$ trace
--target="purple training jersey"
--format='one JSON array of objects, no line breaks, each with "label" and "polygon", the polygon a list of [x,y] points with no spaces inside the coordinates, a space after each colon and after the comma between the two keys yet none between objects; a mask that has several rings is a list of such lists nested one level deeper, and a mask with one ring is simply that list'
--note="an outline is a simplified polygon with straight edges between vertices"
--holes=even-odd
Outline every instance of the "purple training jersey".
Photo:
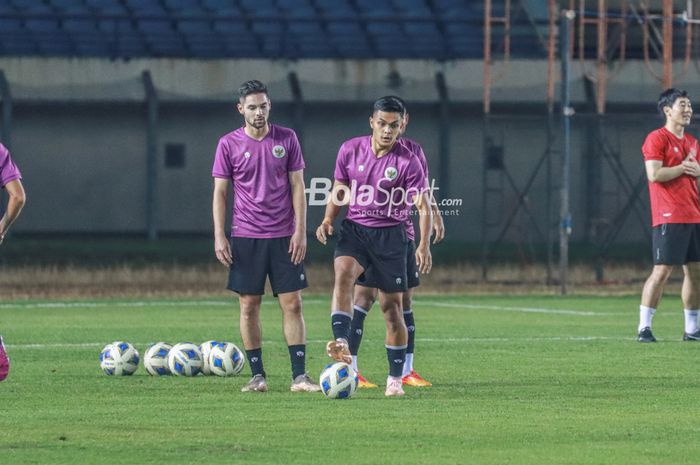
[{"label": "purple training jersey", "polygon": [[[425,175],[428,186],[430,183],[429,171],[428,169],[427,160],[421,145],[417,141],[410,139],[401,137],[397,142],[407,147],[418,159]],[[408,215],[405,224],[408,238],[411,240],[415,240],[415,233],[413,221],[411,215]]]},{"label": "purple training jersey", "polygon": [[275,238],[291,236],[295,229],[295,222],[289,173],[303,169],[305,165],[299,143],[295,132],[288,128],[270,124],[270,131],[261,142],[246,135],[244,128],[240,128],[222,137],[218,142],[212,173],[213,177],[232,180],[234,197],[231,236],[253,238]]},{"label": "purple training jersey", "polygon": [[0,187],[4,187],[6,185],[10,182],[17,179],[21,179],[21,174],[19,170],[12,160],[9,151],[0,143]]},{"label": "purple training jersey", "polygon": [[350,190],[349,210],[345,218],[362,225],[375,228],[393,226],[407,222],[415,197],[427,189],[426,177],[417,157],[403,144],[396,143],[387,154],[379,158],[374,153],[371,146],[371,136],[363,136],[348,140],[340,148],[336,162],[335,180],[347,184]]}]

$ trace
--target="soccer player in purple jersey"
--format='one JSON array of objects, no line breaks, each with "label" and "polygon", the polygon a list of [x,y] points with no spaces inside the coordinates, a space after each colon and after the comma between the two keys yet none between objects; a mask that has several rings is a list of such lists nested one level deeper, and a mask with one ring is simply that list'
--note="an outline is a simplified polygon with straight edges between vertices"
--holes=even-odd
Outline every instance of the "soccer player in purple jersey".
[{"label": "soccer player in purple jersey", "polygon": [[369,122],[373,134],[349,139],[340,148],[336,162],[335,181],[324,219],[316,232],[317,239],[324,244],[334,231],[332,224],[344,204],[348,204],[348,212],[342,224],[335,250],[334,268],[335,276],[331,315],[332,328],[334,339],[327,344],[327,352],[332,358],[348,363],[352,362],[348,346],[349,335],[352,318],[353,286],[362,273],[371,267],[379,289],[379,298],[386,325],[385,345],[389,364],[389,372],[385,396],[403,396],[402,375],[407,345],[407,331],[401,311],[402,295],[407,289],[406,258],[408,239],[404,224],[414,203],[420,214],[421,240],[416,251],[416,261],[420,272],[428,273],[432,266],[429,241],[432,216],[426,178],[418,160],[403,144],[397,143],[404,117],[404,108],[395,98],[385,97],[375,101]]},{"label": "soccer player in purple jersey", "polygon": [[[428,387],[433,385],[415,371],[413,366],[415,342],[415,324],[413,312],[412,299],[415,289],[420,283],[419,275],[415,259],[415,234],[412,220],[409,215],[405,224],[406,229],[409,240],[409,246],[407,250],[407,282],[408,290],[403,295],[402,307],[404,320],[408,333],[407,351],[402,376],[402,384],[417,387]],[[358,373],[359,388],[377,388],[376,384],[370,382],[359,372],[357,364],[357,357],[363,334],[365,318],[375,302],[377,297],[376,281],[370,267],[357,281],[354,292],[353,316],[350,333],[349,348],[352,358],[352,365]],[[402,129],[398,143],[405,145],[418,159],[425,173],[429,185],[430,181],[426,157],[420,144],[414,140],[403,137],[409,120],[409,112],[405,110]],[[431,208],[433,212],[433,229],[434,235],[433,244],[439,243],[444,237],[445,232],[443,220],[433,194],[431,196]],[[404,101],[400,97],[395,97],[399,103],[405,107]]]},{"label": "soccer player in purple jersey", "polygon": [[[19,215],[26,201],[26,195],[21,180],[21,173],[14,163],[8,150],[0,143],[0,186],[8,192],[9,199],[7,205],[6,211],[0,219],[0,245],[2,244],[10,227]],[[8,356],[4,345],[2,336],[0,336],[0,381],[3,381],[8,376],[10,367],[10,360]]]},{"label": "soccer player in purple jersey", "polygon": [[[306,201],[303,175],[304,161],[295,131],[268,122],[271,105],[266,86],[256,79],[243,83],[239,90],[239,101],[237,107],[245,122],[244,126],[223,136],[219,141],[212,172],[214,178],[213,213],[216,258],[229,269],[228,289],[239,294],[240,316],[240,331],[252,375],[251,380],[242,388],[242,392],[264,392],[268,390],[262,358],[262,332],[260,318],[260,309],[266,280],[268,276],[274,294],[278,299],[283,315],[283,329],[291,360],[292,376],[291,391],[320,392],[320,386],[312,381],[305,371],[306,335],[302,307],[301,290],[308,286],[303,263],[307,248],[306,229]],[[233,205],[232,226],[230,238],[224,233],[229,187],[233,183]]]}]

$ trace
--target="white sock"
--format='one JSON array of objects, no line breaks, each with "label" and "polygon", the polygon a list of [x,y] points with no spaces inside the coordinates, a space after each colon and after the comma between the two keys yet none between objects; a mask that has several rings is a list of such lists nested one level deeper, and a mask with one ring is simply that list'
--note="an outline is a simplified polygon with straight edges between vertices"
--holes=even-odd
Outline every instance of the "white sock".
[{"label": "white sock", "polygon": [[640,305],[640,314],[638,331],[641,331],[643,328],[652,326],[652,320],[655,313],[656,309]]},{"label": "white sock", "polygon": [[402,376],[406,376],[406,375],[410,374],[413,369],[413,353],[406,353],[404,364]]},{"label": "white sock", "polygon": [[351,355],[352,361],[351,365],[353,369],[357,372],[359,372],[357,362],[357,355]]},{"label": "white sock", "polygon": [[685,332],[689,334],[696,332],[699,329],[698,324],[698,316],[700,313],[700,309],[684,309],[685,321]]}]

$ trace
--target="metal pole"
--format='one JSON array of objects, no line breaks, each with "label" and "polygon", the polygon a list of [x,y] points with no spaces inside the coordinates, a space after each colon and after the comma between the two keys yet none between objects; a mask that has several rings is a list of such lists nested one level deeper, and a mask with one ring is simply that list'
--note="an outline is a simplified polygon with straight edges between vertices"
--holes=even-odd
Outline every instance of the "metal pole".
[{"label": "metal pole", "polygon": [[605,113],[606,90],[607,80],[606,74],[607,66],[607,59],[606,55],[607,45],[607,26],[608,28],[607,15],[606,0],[599,0],[598,7],[597,30],[597,93],[596,108],[599,115]]},{"label": "metal pole", "polygon": [[483,106],[484,114],[487,115],[490,113],[491,81],[491,34],[492,20],[491,16],[492,10],[492,4],[491,0],[485,0],[484,7],[484,57],[483,96]]},{"label": "metal pole", "polygon": [[439,95],[440,117],[439,156],[440,163],[439,180],[440,193],[444,194],[440,197],[446,198],[449,191],[449,160],[450,134],[451,130],[450,126],[449,107],[449,97],[445,77],[442,72],[437,72],[435,76],[437,90]]},{"label": "metal pole", "polygon": [[663,40],[663,84],[665,90],[673,86],[673,72],[672,68],[673,52],[673,0],[663,0],[663,26],[662,30]]},{"label": "metal pole", "polygon": [[560,291],[562,295],[567,294],[568,278],[568,239],[572,229],[571,215],[569,202],[571,157],[571,118],[574,112],[570,105],[570,84],[569,80],[570,72],[569,37],[571,24],[575,17],[575,11],[567,10],[562,13],[561,23],[561,102],[563,133],[563,148],[560,220]]},{"label": "metal pole", "polygon": [[146,216],[147,236],[150,241],[156,240],[158,235],[158,210],[157,206],[158,178],[158,133],[157,129],[158,117],[158,99],[156,90],[151,75],[149,71],[143,71],[142,75],[142,79],[145,91],[147,111],[147,140],[146,187]]},{"label": "metal pole", "polygon": [[12,101],[9,84],[3,71],[0,69],[0,97],[2,100],[2,124],[0,128],[0,141],[11,151],[11,135],[10,135],[12,115]]},{"label": "metal pole", "polygon": [[304,111],[303,102],[303,96],[297,73],[293,71],[288,73],[288,80],[294,103],[292,114],[293,127],[297,135],[301,147],[303,148],[303,141],[304,137],[303,122]]}]

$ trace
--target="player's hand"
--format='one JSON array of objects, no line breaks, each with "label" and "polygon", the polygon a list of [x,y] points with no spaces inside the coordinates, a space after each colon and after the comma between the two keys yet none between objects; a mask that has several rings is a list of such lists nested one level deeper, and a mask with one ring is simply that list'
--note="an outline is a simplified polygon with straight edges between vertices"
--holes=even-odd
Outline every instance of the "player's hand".
[{"label": "player's hand", "polygon": [[432,244],[436,244],[442,241],[445,235],[445,231],[444,222],[441,215],[433,215],[433,230],[434,238]]},{"label": "player's hand", "polygon": [[432,257],[430,249],[427,245],[423,246],[421,243],[417,249],[415,254],[416,260],[417,265],[419,270],[422,274],[426,274],[430,272],[432,267]]},{"label": "player's hand", "polygon": [[233,257],[229,240],[225,237],[215,237],[215,253],[218,260],[225,266],[230,266],[233,262]]},{"label": "player's hand", "polygon": [[700,177],[700,166],[694,156],[694,153],[692,153],[682,162],[683,170],[684,174],[689,175],[695,177]]},{"label": "player's hand", "polygon": [[291,259],[294,265],[298,265],[304,260],[307,248],[307,240],[305,232],[295,232],[290,239],[290,243],[288,253],[291,254]]},{"label": "player's hand", "polygon": [[327,238],[333,235],[334,231],[332,224],[329,220],[325,219],[316,230],[316,237],[318,241],[325,245],[327,244]]}]

